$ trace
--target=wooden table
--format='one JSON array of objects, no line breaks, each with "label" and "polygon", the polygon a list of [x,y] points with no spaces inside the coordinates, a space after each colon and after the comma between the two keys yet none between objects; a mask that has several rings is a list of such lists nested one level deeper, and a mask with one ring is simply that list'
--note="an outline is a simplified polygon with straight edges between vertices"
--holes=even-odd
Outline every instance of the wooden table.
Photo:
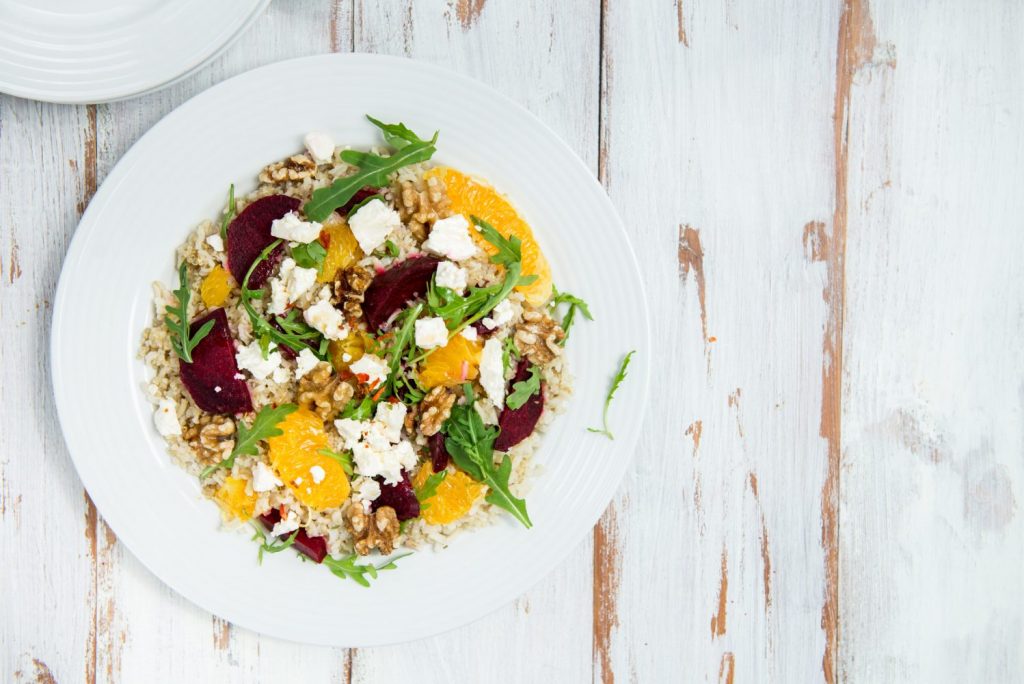
[{"label": "wooden table", "polygon": [[[677,682],[1008,682],[1024,678],[1024,516],[1024,421],[1024,229],[1024,5],[994,0],[967,2],[575,0],[276,0],[251,30],[219,60],[174,88],[125,102],[87,107],[55,106],[0,96],[0,588],[0,679],[8,681]],[[126,149],[156,121],[194,93],[252,67],[299,55],[354,50],[413,56],[483,80],[527,106],[557,131],[601,179],[626,222],[644,268],[655,342],[654,393],[632,471],[592,536],[528,595],[476,624],[429,640],[387,648],[343,650],[289,644],[232,627],[174,595],[127,553],[101,519],[75,475],[56,422],[46,354],[53,292],[68,241],[91,195]]]}]

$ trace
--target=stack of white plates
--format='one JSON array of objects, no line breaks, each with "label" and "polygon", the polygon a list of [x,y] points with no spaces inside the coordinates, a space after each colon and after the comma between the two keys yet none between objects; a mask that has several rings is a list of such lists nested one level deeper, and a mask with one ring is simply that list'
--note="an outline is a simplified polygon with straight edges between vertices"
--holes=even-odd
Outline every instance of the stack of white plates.
[{"label": "stack of white plates", "polygon": [[43,101],[79,104],[118,100],[161,88],[192,73],[231,44],[263,10],[270,0],[234,0],[230,2],[201,0],[0,0],[0,92]]}]

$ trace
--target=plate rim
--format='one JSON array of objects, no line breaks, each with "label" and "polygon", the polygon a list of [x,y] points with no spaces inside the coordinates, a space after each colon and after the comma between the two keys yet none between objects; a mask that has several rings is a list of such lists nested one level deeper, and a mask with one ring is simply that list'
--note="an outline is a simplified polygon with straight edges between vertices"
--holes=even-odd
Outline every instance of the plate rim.
[{"label": "plate rim", "polygon": [[[643,326],[636,344],[636,352],[643,360],[641,364],[631,366],[634,382],[640,382],[641,405],[631,417],[641,427],[647,416],[647,405],[650,395],[651,324],[648,300],[640,266],[630,235],[603,185],[579,156],[555,131],[524,106],[482,81],[429,62],[402,57],[369,53],[329,53],[282,60],[248,70],[218,83],[193,96],[169,112],[132,144],[112,168],[83,213],[66,251],[54,297],[54,306],[50,322],[49,367],[51,383],[61,434],[78,476],[102,516],[103,504],[96,498],[80,467],[82,457],[67,439],[67,429],[74,408],[69,405],[60,370],[64,311],[69,289],[73,286],[67,268],[79,260],[80,253],[97,225],[87,223],[91,213],[102,212],[106,196],[116,191],[119,167],[131,168],[137,150],[149,136],[157,135],[168,119],[180,110],[199,106],[219,88],[238,79],[252,78],[254,73],[300,66],[304,63],[325,60],[370,60],[390,63],[400,68],[412,66],[467,83],[519,112],[547,134],[578,167],[590,184],[603,194],[611,210],[609,224],[619,231],[628,249],[628,262],[637,284]],[[271,631],[246,619],[227,615],[228,611],[213,607],[146,560],[118,530],[123,521],[112,522],[104,514],[104,520],[143,567],[178,595],[203,610],[257,633],[292,642],[348,647],[370,647],[401,643],[436,636],[472,624],[497,611],[530,590],[562,564],[589,535],[584,533],[559,549],[541,572],[512,597],[498,601],[471,619],[458,622],[413,638],[377,639],[357,642],[322,639],[299,639],[281,631]],[[626,461],[608,500],[586,528],[590,533],[619,493],[632,465],[633,457],[642,432],[638,429],[626,442],[615,441],[624,446],[619,457]]]}]

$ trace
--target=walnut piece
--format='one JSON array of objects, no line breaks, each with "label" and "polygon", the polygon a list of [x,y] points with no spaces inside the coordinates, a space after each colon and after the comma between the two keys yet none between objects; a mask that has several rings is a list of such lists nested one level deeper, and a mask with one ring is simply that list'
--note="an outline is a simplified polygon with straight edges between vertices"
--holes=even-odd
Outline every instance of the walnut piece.
[{"label": "walnut piece", "polygon": [[386,555],[393,552],[396,540],[399,534],[400,526],[395,510],[391,507],[383,506],[371,513],[366,512],[360,502],[355,502],[344,511],[344,522],[354,541],[354,548],[357,554],[366,555],[375,549]]},{"label": "walnut piece", "polygon": [[407,225],[415,239],[421,243],[427,238],[428,226],[437,220],[451,216],[450,202],[445,191],[443,182],[434,177],[425,180],[419,179],[415,181],[396,181],[391,188],[401,220]]},{"label": "walnut piece", "polygon": [[186,428],[183,433],[183,437],[197,455],[198,459],[202,462],[218,462],[228,457],[235,445],[235,441],[232,436],[235,432],[235,424],[232,419],[222,416],[210,416],[204,415],[198,422]]},{"label": "walnut piece", "polygon": [[346,320],[350,327],[355,327],[363,316],[362,305],[365,292],[373,280],[374,275],[372,271],[366,268],[355,266],[344,271],[338,275],[334,284],[334,302],[340,305],[345,315]]},{"label": "walnut piece", "polygon": [[449,417],[456,398],[455,393],[442,385],[434,388],[425,396],[420,405],[419,430],[426,437],[434,436],[440,429],[445,420]]},{"label": "walnut piece", "polygon": [[301,406],[311,409],[324,420],[328,420],[338,413],[353,398],[354,390],[351,384],[342,381],[340,377],[333,372],[333,368],[328,362],[321,362],[300,379],[296,395],[296,400]]},{"label": "walnut piece", "polygon": [[514,340],[519,350],[533,363],[539,366],[547,363],[562,354],[562,347],[558,344],[565,337],[565,333],[553,319],[542,312],[526,310],[523,315],[523,322],[518,325],[515,330]]},{"label": "walnut piece", "polygon": [[298,181],[316,176],[317,165],[311,158],[304,154],[292,156],[285,160],[268,165],[259,173],[259,182],[269,184],[282,184],[287,182]]}]

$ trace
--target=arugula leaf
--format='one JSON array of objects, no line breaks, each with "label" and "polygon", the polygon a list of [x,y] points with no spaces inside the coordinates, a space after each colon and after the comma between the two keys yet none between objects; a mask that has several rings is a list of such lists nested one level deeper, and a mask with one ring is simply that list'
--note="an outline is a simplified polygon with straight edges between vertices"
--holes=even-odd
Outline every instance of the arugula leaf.
[{"label": "arugula leaf", "polygon": [[513,391],[506,399],[506,404],[509,408],[514,410],[523,406],[529,398],[539,392],[541,384],[541,375],[538,366],[531,366],[529,369],[530,376],[524,380],[513,383]]},{"label": "arugula leaf", "polygon": [[365,587],[369,587],[370,583],[367,576],[373,579],[377,579],[378,571],[396,569],[395,561],[411,555],[411,551],[390,557],[377,565],[355,563],[359,556],[354,553],[339,559],[329,556],[325,557],[322,564],[328,568],[332,574],[342,579],[351,579]]},{"label": "arugula leaf", "polygon": [[636,350],[632,350],[624,357],[614,378],[611,386],[605,400],[603,412],[603,429],[592,428],[588,427],[587,431],[605,435],[610,439],[614,440],[614,437],[608,426],[608,411],[614,395],[618,388],[626,377],[628,365]]},{"label": "arugula leaf", "polygon": [[461,295],[449,288],[438,286],[432,278],[428,288],[427,297],[427,305],[433,315],[438,316],[444,319],[448,328],[453,329],[458,327],[464,319],[476,313],[496,293],[501,290],[502,284],[497,284],[484,287],[471,287],[466,295]]},{"label": "arugula leaf", "polygon": [[258,564],[262,565],[264,553],[277,553],[293,545],[300,530],[295,530],[286,541],[282,542],[278,539],[269,536],[256,524],[252,523],[255,530],[252,540],[260,543],[258,554]]},{"label": "arugula leaf", "polygon": [[401,122],[396,124],[386,124],[368,115],[366,117],[369,121],[380,129],[386,142],[395,149],[400,149],[411,143],[426,143]]},{"label": "arugula leaf", "polygon": [[514,335],[510,335],[502,341],[503,367],[507,369],[511,368],[512,362],[520,357],[520,354],[514,340]]},{"label": "arugula leaf", "polygon": [[353,475],[353,463],[351,454],[348,452],[337,452],[325,447],[318,450],[318,454],[325,456],[334,460],[340,464],[346,474],[350,479]]},{"label": "arugula leaf", "polygon": [[[389,176],[405,166],[429,160],[436,151],[437,131],[431,140],[422,140],[410,132],[400,132],[399,126],[406,131],[405,127],[398,124],[386,132],[409,142],[389,157],[384,157],[371,153],[345,149],[339,157],[345,162],[359,168],[354,174],[337,179],[328,187],[315,190],[311,198],[303,207],[304,212],[309,220],[322,222],[336,209],[342,206],[351,199],[360,188],[367,186],[379,188],[387,184]],[[386,124],[375,124],[379,126],[390,126]]]},{"label": "arugula leaf", "polygon": [[256,455],[258,451],[257,446],[259,442],[284,433],[276,426],[299,407],[289,403],[275,407],[268,405],[262,407],[255,417],[251,426],[246,425],[242,420],[237,420],[237,436],[234,447],[229,456],[218,463],[207,467],[200,474],[200,480],[204,479],[212,473],[221,468],[230,469],[239,455]]},{"label": "arugula leaf", "polygon": [[403,312],[401,316],[402,326],[396,331],[387,353],[390,357],[388,377],[386,383],[387,389],[379,399],[383,399],[393,391],[398,372],[402,366],[402,358],[407,346],[414,345],[415,323],[425,305],[421,302]]},{"label": "arugula leaf", "polygon": [[426,480],[421,488],[414,490],[415,495],[421,506],[421,512],[429,508],[431,504],[425,502],[435,495],[439,486],[447,476],[447,470],[443,470],[437,473],[432,473]]},{"label": "arugula leaf", "polygon": [[228,210],[222,218],[220,229],[220,236],[222,240],[227,240],[227,229],[229,224],[237,215],[237,203],[235,199],[234,186],[232,183],[229,188],[228,205]]},{"label": "arugula leaf", "polygon": [[565,334],[560,343],[563,347],[569,336],[569,332],[574,322],[576,312],[579,311],[588,320],[593,320],[589,307],[585,301],[567,292],[559,292],[557,287],[553,287],[553,297],[551,301],[548,305],[552,313],[556,312],[558,306],[562,304],[568,304],[569,306],[561,322],[561,327]]},{"label": "arugula leaf", "polygon": [[479,414],[474,408],[474,397],[472,385],[465,384],[466,403],[452,407],[451,415],[445,424],[446,446],[455,464],[474,479],[488,486],[490,490],[486,497],[486,501],[509,512],[527,528],[532,526],[526,508],[525,501],[514,496],[509,489],[509,480],[512,464],[509,454],[504,454],[499,466],[494,465],[494,442],[498,435],[498,429],[484,424]]},{"label": "arugula leaf", "polygon": [[172,347],[179,357],[187,363],[192,363],[192,350],[207,336],[214,325],[215,321],[211,320],[203,324],[194,334],[190,332],[190,325],[188,319],[188,307],[190,299],[190,294],[185,261],[179,266],[179,288],[174,293],[178,302],[177,306],[165,305],[166,313],[164,318],[165,323],[170,332]]},{"label": "arugula leaf", "polygon": [[318,271],[322,269],[327,252],[326,248],[317,240],[310,241],[312,242],[297,245],[291,249],[291,255],[297,265],[303,268],[316,268]]},{"label": "arugula leaf", "polygon": [[351,401],[344,407],[340,415],[340,419],[367,420],[373,416],[374,403],[371,397],[367,395],[360,402]]},{"label": "arugula leaf", "polygon": [[506,239],[489,223],[475,216],[471,216],[471,220],[478,228],[482,236],[499,251],[489,259],[493,263],[508,266],[515,262],[521,262],[522,258],[521,251],[521,240],[512,234]]}]

